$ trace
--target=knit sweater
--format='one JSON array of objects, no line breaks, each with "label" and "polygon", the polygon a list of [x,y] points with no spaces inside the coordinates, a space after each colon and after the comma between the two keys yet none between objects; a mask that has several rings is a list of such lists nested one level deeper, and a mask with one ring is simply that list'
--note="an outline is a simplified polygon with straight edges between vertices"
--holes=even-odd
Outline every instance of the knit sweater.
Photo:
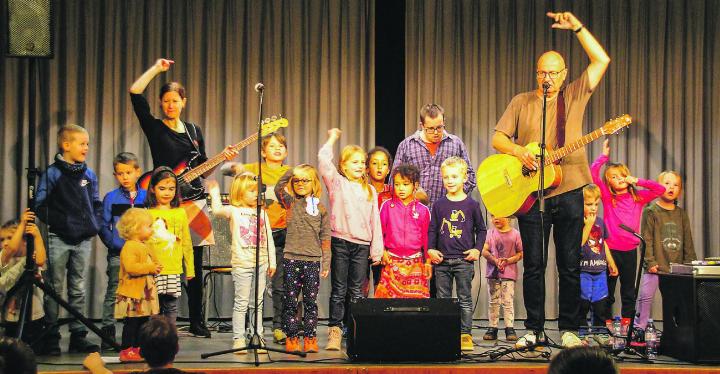
[{"label": "knit sweater", "polygon": [[380,214],[385,247],[389,252],[398,257],[407,258],[422,253],[423,257],[427,259],[428,239],[428,232],[430,221],[430,211],[427,207],[416,200],[411,201],[407,206],[403,202],[395,197],[390,200],[384,202],[380,210]]},{"label": "knit sweater", "polygon": [[352,182],[340,174],[333,163],[333,151],[331,144],[325,144],[318,152],[318,166],[319,172],[327,188],[330,202],[331,217],[330,219],[332,236],[341,239],[357,244],[370,245],[370,256],[373,261],[378,261],[382,258],[383,246],[382,229],[377,202],[378,198],[375,189],[371,187],[372,195],[369,199],[366,191],[360,183]]},{"label": "knit sweater", "polygon": [[287,192],[285,186],[291,187],[289,182],[293,175],[292,168],[283,175],[275,186],[275,194],[287,213],[287,233],[284,251],[284,258],[293,260],[312,261],[322,261],[322,270],[329,270],[331,257],[330,248],[330,215],[324,205],[316,197],[296,197]]},{"label": "knit sweater", "polygon": [[182,274],[184,264],[186,271],[186,276],[190,278],[195,276],[193,251],[186,212],[183,208],[164,209],[152,208],[149,211],[153,217],[153,235],[147,242],[153,256],[163,267],[160,275],[173,275]]},{"label": "knit sweater", "polygon": [[148,256],[153,257],[147,245],[141,242],[133,240],[128,240],[123,247],[120,256],[119,284],[116,291],[117,295],[124,296],[132,299],[139,300],[143,298],[146,280],[146,276],[154,273],[156,266],[155,262],[148,260]]}]

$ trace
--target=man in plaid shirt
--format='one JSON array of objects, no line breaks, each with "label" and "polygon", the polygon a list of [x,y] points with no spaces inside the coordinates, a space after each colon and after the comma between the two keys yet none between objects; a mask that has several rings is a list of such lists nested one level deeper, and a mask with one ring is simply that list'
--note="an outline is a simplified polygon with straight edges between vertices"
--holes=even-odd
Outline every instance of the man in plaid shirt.
[{"label": "man in plaid shirt", "polygon": [[420,182],[422,189],[426,191],[429,199],[429,206],[438,199],[446,194],[442,181],[440,167],[443,161],[449,157],[456,156],[465,160],[468,164],[467,179],[464,185],[465,193],[470,194],[475,187],[475,172],[469,159],[465,145],[460,138],[445,131],[444,116],[444,109],[436,104],[425,104],[420,111],[420,129],[402,141],[398,147],[393,165],[393,170],[401,164],[413,164],[421,171]]}]

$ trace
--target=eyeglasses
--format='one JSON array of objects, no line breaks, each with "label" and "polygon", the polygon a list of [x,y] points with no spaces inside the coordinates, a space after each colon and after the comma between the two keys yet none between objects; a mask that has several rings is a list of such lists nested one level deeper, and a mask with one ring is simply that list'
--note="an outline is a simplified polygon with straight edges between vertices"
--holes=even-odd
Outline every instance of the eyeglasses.
[{"label": "eyeglasses", "polygon": [[423,124],[423,128],[425,132],[429,134],[436,133],[440,133],[445,129],[445,125],[441,125],[436,127],[425,127]]},{"label": "eyeglasses", "polygon": [[566,70],[567,69],[563,69],[559,71],[547,71],[549,72],[542,71],[537,71],[536,74],[537,78],[544,78],[548,76],[552,79],[554,79],[558,77],[562,72]]},{"label": "eyeglasses", "polygon": [[298,184],[307,184],[311,182],[311,180],[309,179],[297,179],[293,178],[292,181],[292,183],[297,185]]}]

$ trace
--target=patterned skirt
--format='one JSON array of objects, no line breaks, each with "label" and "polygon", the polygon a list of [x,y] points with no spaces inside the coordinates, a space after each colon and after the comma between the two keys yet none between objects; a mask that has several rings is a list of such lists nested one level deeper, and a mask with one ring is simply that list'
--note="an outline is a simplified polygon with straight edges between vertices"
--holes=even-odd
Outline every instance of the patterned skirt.
[{"label": "patterned skirt", "polygon": [[157,285],[157,293],[172,296],[178,298],[181,296],[182,289],[181,284],[181,274],[161,274],[155,276],[155,281]]},{"label": "patterned skirt", "polygon": [[411,258],[402,258],[391,255],[389,264],[384,266],[381,275],[379,284],[375,290],[374,298],[429,298],[428,280],[424,274],[424,265],[422,256]]},{"label": "patterned skirt", "polygon": [[116,319],[121,319],[127,317],[141,317],[159,314],[160,310],[157,295],[157,290],[154,277],[155,276],[149,275],[145,277],[146,281],[142,299],[135,299],[124,296],[117,295],[115,304],[114,315]]}]

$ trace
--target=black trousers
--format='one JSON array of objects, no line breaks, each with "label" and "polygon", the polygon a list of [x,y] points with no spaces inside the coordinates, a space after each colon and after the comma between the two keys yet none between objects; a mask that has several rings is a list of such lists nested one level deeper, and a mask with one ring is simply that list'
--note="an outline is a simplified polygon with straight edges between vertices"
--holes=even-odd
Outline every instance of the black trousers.
[{"label": "black trousers", "polygon": [[204,320],[202,307],[203,303],[203,289],[202,285],[203,275],[203,246],[193,247],[193,252],[195,276],[193,279],[187,282],[187,292],[188,300],[189,316],[191,323],[200,323]]},{"label": "black trousers", "polygon": [[615,277],[608,276],[608,299],[611,311],[615,301],[615,291],[618,280],[620,281],[621,311],[622,318],[632,318],[635,308],[635,281],[637,269],[637,249],[633,249],[629,251],[619,251],[611,249],[611,253],[617,266],[619,275]]}]

